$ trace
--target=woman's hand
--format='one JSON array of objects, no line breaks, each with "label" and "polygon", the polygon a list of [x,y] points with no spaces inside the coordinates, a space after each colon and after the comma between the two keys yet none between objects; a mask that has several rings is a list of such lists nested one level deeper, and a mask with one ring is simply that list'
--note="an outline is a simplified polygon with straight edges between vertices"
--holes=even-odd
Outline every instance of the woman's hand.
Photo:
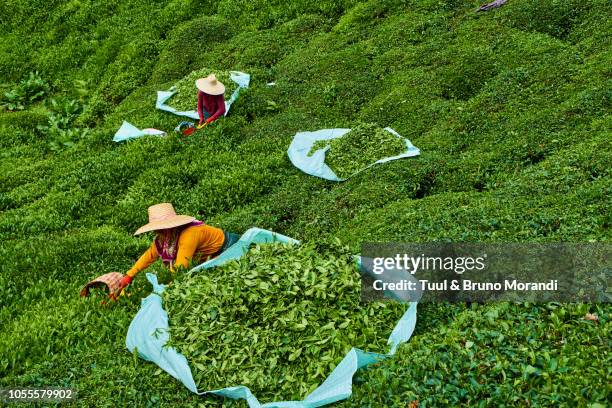
[{"label": "woman's hand", "polygon": [[115,292],[110,294],[111,299],[116,300],[120,295],[125,288],[132,282],[133,278],[129,275],[125,275],[120,281],[117,288]]}]

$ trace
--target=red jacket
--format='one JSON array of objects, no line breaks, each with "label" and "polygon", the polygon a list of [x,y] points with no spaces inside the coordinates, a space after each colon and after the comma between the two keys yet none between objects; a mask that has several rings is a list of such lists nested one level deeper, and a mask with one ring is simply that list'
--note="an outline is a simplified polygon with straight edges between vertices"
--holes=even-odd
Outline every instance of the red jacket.
[{"label": "red jacket", "polygon": [[198,102],[197,107],[200,120],[201,121],[205,120],[204,119],[203,109],[207,112],[209,116],[206,120],[207,123],[209,123],[224,115],[226,110],[225,107],[224,95],[210,95],[205,93],[201,91],[198,91]]}]

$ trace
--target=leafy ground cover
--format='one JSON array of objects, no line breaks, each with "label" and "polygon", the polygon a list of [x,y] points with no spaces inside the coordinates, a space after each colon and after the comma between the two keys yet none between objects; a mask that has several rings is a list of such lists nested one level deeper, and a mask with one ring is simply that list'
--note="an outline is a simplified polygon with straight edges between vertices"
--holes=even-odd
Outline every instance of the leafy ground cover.
[{"label": "leafy ground cover", "polygon": [[[140,302],[138,293],[109,308],[77,297],[80,285],[103,272],[127,270],[150,242],[131,235],[145,220],[148,205],[170,200],[178,210],[236,232],[257,225],[303,240],[338,237],[355,252],[362,241],[478,241],[483,242],[610,241],[611,152],[610,147],[610,4],[605,1],[512,1],[491,13],[473,13],[479,2],[400,1],[194,2],[188,0],[76,2],[10,0],[0,3],[0,72],[2,95],[17,89],[36,70],[49,88],[41,98],[26,102],[23,110],[0,111],[0,386],[74,385],[83,406],[159,406],[175,403],[192,407],[209,400],[194,396],[157,367],[125,352],[125,332]],[[538,405],[606,405],[609,394],[609,305],[516,305],[420,305],[416,335],[394,358],[360,375],[347,406],[403,406],[416,399],[432,406],[451,402],[525,405],[526,398]],[[391,127],[420,147],[422,155],[414,160],[389,163],[338,185],[304,175],[291,166],[285,151],[296,131],[353,126],[361,120]],[[252,86],[242,95],[229,116],[194,135],[187,146],[175,138],[143,138],[119,146],[110,140],[124,118],[138,126],[172,130],[180,118],[154,109],[155,91],[169,87],[200,66],[252,73]],[[46,97],[65,98],[68,109],[58,108],[58,131],[46,132],[53,110]],[[597,313],[598,322],[582,321],[583,312]],[[71,100],[83,101],[78,110],[70,110]],[[144,276],[137,276],[135,284],[144,289]]]}]

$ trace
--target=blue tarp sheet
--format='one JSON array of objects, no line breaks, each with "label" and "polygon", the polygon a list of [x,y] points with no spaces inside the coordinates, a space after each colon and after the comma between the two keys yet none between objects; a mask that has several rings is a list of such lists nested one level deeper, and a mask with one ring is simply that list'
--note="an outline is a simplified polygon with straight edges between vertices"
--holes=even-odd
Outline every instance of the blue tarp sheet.
[{"label": "blue tarp sheet", "polygon": [[115,134],[113,140],[115,142],[120,142],[140,137],[149,135],[158,136],[166,136],[166,132],[156,129],[149,128],[145,129],[138,129],[137,127],[124,120],[120,128]]},{"label": "blue tarp sheet", "polygon": [[[352,129],[340,128],[335,129],[326,129],[310,132],[300,132],[295,135],[288,149],[288,155],[291,161],[297,168],[310,175],[333,181],[344,181],[373,166],[395,160],[416,156],[420,154],[420,150],[411,143],[408,139],[404,139],[406,144],[406,151],[399,155],[383,158],[359,170],[347,178],[340,178],[334,172],[325,162],[325,156],[330,146],[315,151],[310,157],[308,154],[315,142],[322,140],[330,140],[341,137]],[[384,129],[398,137],[403,138],[394,130],[388,127]]]},{"label": "blue tarp sheet", "polygon": [[[409,340],[416,324],[417,302],[410,303],[407,310],[395,326],[388,340],[391,349],[389,355],[366,352],[353,347],[322,384],[301,401],[287,401],[260,403],[247,387],[238,385],[216,390],[200,392],[198,391],[186,358],[172,347],[164,347],[169,338],[169,329],[168,316],[162,305],[161,295],[165,285],[159,285],[155,275],[147,273],[147,278],[153,286],[153,293],[143,300],[140,309],[129,326],[126,341],[127,348],[132,352],[136,350],[141,358],[153,362],[181,382],[191,391],[200,395],[212,394],[233,399],[245,399],[250,408],[311,408],[318,407],[348,398],[352,392],[352,377],[358,369],[379,361],[394,354],[399,345]],[[220,265],[230,260],[239,258],[246,252],[252,243],[264,243],[276,241],[298,243],[294,239],[259,228],[250,228],[237,242],[218,257],[193,269],[200,270]]]}]

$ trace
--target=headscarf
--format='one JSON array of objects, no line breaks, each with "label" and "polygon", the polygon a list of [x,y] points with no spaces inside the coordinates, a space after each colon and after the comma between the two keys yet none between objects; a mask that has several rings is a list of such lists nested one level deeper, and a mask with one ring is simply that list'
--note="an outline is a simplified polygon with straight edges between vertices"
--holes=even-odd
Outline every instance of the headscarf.
[{"label": "headscarf", "polygon": [[202,221],[196,220],[184,226],[177,227],[172,229],[170,234],[164,239],[160,239],[159,234],[154,241],[158,253],[164,265],[172,270],[178,251],[178,241],[183,230],[191,226],[203,225]]}]

